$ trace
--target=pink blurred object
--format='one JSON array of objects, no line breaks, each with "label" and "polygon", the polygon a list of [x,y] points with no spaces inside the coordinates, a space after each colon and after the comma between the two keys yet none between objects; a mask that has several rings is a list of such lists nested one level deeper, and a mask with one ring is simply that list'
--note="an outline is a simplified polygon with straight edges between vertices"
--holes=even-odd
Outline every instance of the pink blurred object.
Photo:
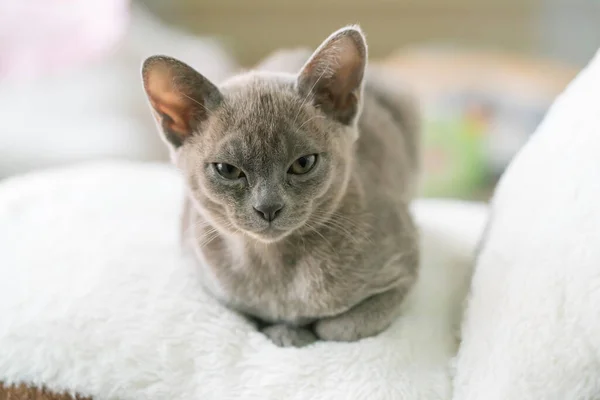
[{"label": "pink blurred object", "polygon": [[0,0],[0,80],[28,80],[77,66],[101,57],[111,50],[126,32],[129,21],[129,0]]}]

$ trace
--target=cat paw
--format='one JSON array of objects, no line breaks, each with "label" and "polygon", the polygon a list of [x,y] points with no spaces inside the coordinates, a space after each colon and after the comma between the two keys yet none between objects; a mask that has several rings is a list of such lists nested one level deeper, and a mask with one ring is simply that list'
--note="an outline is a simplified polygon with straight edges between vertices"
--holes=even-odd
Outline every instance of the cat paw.
[{"label": "cat paw", "polygon": [[363,338],[375,335],[380,332],[372,329],[367,325],[365,325],[366,321],[358,320],[349,316],[342,315],[334,317],[321,319],[315,323],[314,329],[318,338],[328,341],[349,342],[357,341]]},{"label": "cat paw", "polygon": [[311,331],[307,329],[280,324],[266,326],[262,331],[273,343],[280,347],[304,347],[317,341],[316,335]]}]

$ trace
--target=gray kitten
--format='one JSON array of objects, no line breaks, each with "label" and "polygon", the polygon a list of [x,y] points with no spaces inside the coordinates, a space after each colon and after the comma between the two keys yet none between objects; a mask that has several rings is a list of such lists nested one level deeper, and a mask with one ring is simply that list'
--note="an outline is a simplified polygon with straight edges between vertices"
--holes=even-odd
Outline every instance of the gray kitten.
[{"label": "gray kitten", "polygon": [[[418,163],[419,128],[415,110],[398,91],[393,79],[382,71],[368,70],[366,40],[358,27],[351,26],[333,33],[294,74],[285,73],[300,57],[279,54],[282,72],[254,71],[235,76],[218,87],[179,60],[161,56],[150,57],[143,64],[143,82],[154,115],[176,165],[183,171],[188,187],[188,199],[184,213],[184,231],[200,262],[200,270],[206,290],[226,305],[259,321],[262,332],[280,346],[302,346],[318,340],[353,341],[378,334],[399,316],[400,305],[417,277],[418,259],[417,234],[407,208],[414,192]],[[273,68],[276,58],[266,63]]]}]

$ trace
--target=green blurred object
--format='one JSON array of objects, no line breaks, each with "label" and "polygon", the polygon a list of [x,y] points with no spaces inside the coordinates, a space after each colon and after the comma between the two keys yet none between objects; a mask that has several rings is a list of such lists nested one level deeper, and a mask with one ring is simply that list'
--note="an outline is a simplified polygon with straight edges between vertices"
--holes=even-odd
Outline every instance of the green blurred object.
[{"label": "green blurred object", "polygon": [[483,188],[488,184],[488,169],[483,147],[485,135],[485,125],[480,121],[460,114],[450,117],[444,117],[430,118],[425,121],[424,140],[424,180],[422,188],[422,195],[426,197],[442,197],[471,198],[478,197]]}]

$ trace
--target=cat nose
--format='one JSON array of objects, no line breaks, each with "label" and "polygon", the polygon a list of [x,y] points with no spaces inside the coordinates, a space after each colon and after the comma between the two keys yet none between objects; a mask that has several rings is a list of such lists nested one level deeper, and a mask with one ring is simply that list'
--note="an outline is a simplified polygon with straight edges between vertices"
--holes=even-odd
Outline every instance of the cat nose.
[{"label": "cat nose", "polygon": [[274,220],[280,213],[284,205],[280,203],[266,203],[264,204],[260,204],[253,207],[255,211],[259,214],[259,216],[265,220],[270,222]]}]

